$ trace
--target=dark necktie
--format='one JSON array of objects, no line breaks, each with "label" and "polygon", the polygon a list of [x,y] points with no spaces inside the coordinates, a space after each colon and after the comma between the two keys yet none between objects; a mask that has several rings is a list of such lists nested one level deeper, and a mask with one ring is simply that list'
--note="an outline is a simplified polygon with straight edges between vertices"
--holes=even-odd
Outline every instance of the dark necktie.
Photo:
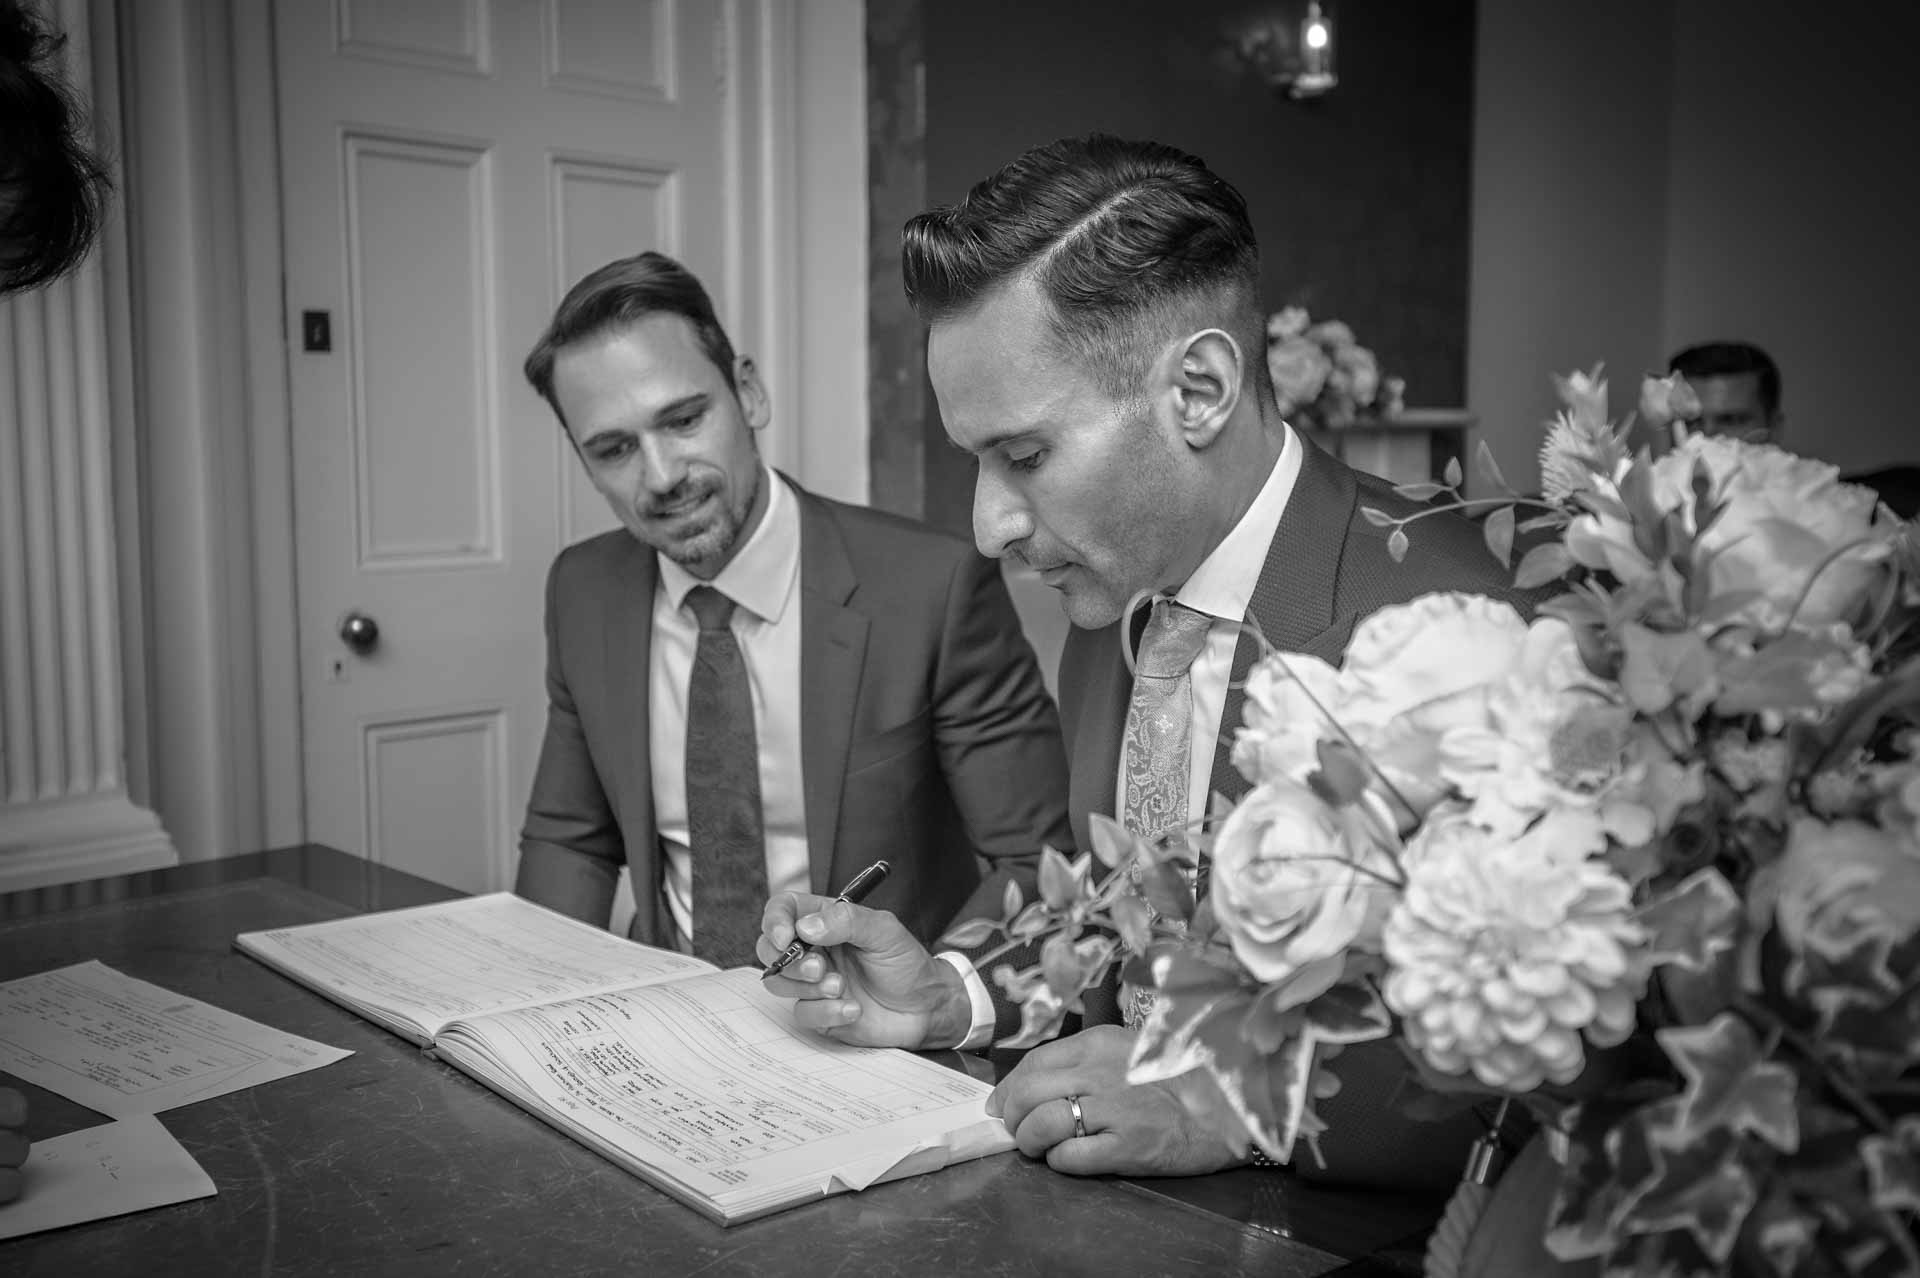
[{"label": "dark necktie", "polygon": [[711,586],[698,586],[689,592],[685,601],[699,622],[699,637],[688,690],[685,779],[692,875],[693,952],[723,967],[752,963],[767,891],[757,740],[750,689],[742,653],[729,624],[736,604]]}]

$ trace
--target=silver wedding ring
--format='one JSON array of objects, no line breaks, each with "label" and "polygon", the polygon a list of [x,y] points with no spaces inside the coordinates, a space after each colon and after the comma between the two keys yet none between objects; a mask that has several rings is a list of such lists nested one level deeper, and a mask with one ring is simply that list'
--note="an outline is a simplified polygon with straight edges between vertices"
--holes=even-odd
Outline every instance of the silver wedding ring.
[{"label": "silver wedding ring", "polygon": [[1084,1116],[1079,1096],[1075,1095],[1069,1095],[1064,1098],[1069,1105],[1073,1118],[1073,1128],[1072,1135],[1076,1138],[1085,1137],[1089,1134],[1084,1122]]}]

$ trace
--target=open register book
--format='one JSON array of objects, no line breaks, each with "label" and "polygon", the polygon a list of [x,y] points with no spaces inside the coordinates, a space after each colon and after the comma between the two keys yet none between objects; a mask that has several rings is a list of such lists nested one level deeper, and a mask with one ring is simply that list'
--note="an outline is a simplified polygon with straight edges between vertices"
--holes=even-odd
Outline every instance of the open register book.
[{"label": "open register book", "polygon": [[903,1050],[851,1048],[792,1027],[790,1003],[763,991],[757,968],[718,969],[698,959],[624,940],[504,892],[440,904],[239,935],[237,948],[373,1022],[408,1038],[582,1143],[724,1225],[1014,1147],[1002,1123],[985,1115],[986,1083]]}]

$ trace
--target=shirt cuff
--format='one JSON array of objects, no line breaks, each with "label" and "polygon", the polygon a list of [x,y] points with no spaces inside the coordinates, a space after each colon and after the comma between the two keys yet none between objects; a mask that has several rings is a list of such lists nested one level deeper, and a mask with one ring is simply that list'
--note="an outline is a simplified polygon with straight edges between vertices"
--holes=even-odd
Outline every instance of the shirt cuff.
[{"label": "shirt cuff", "polygon": [[995,1011],[992,1000],[984,982],[969,959],[958,951],[942,951],[936,956],[949,963],[961,976],[970,1002],[971,1022],[968,1034],[954,1049],[965,1051],[978,1051],[990,1045],[996,1021]]}]

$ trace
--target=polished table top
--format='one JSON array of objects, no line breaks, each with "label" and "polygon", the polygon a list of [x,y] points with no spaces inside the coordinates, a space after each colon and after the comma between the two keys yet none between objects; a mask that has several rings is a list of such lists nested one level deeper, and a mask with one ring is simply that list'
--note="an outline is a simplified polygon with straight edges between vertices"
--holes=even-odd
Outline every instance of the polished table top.
[{"label": "polished table top", "polygon": [[[406,1043],[233,950],[236,933],[447,899],[451,889],[311,845],[79,885],[0,896],[0,981],[94,958],[125,972],[273,1026],[355,1052],[336,1064],[160,1114],[161,1120],[213,1179],[218,1196],[0,1243],[0,1274],[598,1273],[757,1275],[800,1273],[1133,1274],[1388,1275],[1419,1272],[1413,1238],[1434,1215],[1433,1203],[1307,1187],[1284,1173],[1240,1170],[1177,1181],[1069,1178],[1013,1152],[814,1203],[728,1229],[717,1226]],[[73,1102],[0,1073],[29,1094],[31,1138],[43,1140],[106,1120]]]}]

